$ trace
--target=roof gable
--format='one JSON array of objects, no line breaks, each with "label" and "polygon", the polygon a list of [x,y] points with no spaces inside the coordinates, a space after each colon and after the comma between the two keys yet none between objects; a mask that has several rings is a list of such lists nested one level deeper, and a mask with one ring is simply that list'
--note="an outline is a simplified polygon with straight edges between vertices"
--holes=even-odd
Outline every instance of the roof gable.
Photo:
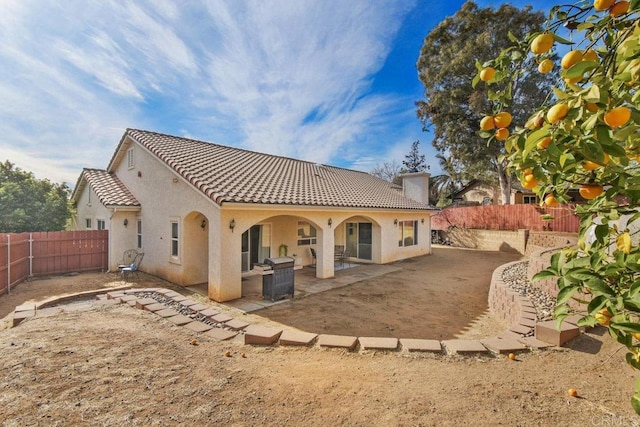
[{"label": "roof gable", "polygon": [[129,190],[118,178],[115,174],[107,172],[106,170],[84,168],[72,196],[72,200],[76,201],[87,183],[95,192],[100,202],[107,207],[141,207],[138,201]]},{"label": "roof gable", "polygon": [[111,171],[122,157],[128,138],[144,147],[170,168],[219,205],[226,203],[248,203],[365,208],[381,208],[426,210],[430,208],[400,194],[391,183],[363,172],[261,153],[185,138],[134,129],[127,129],[109,165]]}]

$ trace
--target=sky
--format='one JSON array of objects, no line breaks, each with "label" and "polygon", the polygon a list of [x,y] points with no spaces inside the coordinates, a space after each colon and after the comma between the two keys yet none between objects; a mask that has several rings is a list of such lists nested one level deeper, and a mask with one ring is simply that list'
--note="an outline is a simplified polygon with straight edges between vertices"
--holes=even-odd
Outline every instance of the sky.
[{"label": "sky", "polygon": [[[147,0],[0,0],[0,161],[7,160],[40,178],[73,186],[84,167],[105,169],[126,128],[137,128],[364,171],[386,162],[401,162],[416,139],[433,175],[441,173],[429,135],[415,115],[415,103],[424,94],[415,66],[425,35],[446,17],[454,14],[465,1],[389,0]],[[478,0],[479,7],[496,7],[504,2]],[[537,1],[535,9],[548,8],[550,1]],[[510,1],[519,8],[532,1]]]}]

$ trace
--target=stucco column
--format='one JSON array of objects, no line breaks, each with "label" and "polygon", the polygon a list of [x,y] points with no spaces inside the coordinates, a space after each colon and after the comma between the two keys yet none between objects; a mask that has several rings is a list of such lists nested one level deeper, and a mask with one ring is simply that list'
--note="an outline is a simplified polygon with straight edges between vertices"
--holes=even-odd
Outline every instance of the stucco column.
[{"label": "stucco column", "polygon": [[334,231],[329,225],[325,225],[322,229],[322,232],[316,247],[317,254],[316,267],[316,278],[329,278],[334,277]]},{"label": "stucco column", "polygon": [[221,302],[237,299],[242,297],[241,256],[241,237],[242,233],[236,230],[232,232],[224,218],[220,221],[223,225],[216,227],[209,227],[209,272],[208,297],[216,301]]}]

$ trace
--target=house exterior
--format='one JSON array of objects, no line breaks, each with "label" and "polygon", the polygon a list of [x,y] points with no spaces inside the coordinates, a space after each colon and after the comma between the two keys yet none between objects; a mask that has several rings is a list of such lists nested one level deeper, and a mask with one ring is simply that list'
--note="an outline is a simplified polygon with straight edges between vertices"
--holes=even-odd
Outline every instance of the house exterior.
[{"label": "house exterior", "polygon": [[[451,195],[452,203],[455,206],[461,206],[496,205],[500,204],[501,198],[500,186],[496,186],[481,180],[474,179],[462,188]],[[541,201],[534,192],[523,187],[517,182],[513,182],[510,197],[510,204],[537,204]]]},{"label": "house exterior", "polygon": [[405,195],[392,184],[363,172],[318,164],[142,130],[126,129],[106,169],[83,169],[71,197],[77,211],[77,229],[109,229],[110,268],[114,270],[125,249],[137,248],[146,252],[141,270],[185,286],[207,283],[209,297],[219,302],[242,298],[242,276],[253,272],[253,264],[281,255],[295,256],[297,265],[312,265],[311,248],[316,252],[316,274],[318,278],[329,278],[334,276],[334,245],[341,245],[348,249],[352,260],[359,263],[385,263],[430,253],[430,216],[434,209],[428,205],[428,173],[409,174],[404,177]]}]

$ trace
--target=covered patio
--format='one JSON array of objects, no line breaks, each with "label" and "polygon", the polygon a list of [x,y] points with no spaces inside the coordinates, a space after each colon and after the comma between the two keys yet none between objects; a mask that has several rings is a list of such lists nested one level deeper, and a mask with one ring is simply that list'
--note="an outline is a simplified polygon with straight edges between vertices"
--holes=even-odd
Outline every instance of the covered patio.
[{"label": "covered patio", "polygon": [[[326,279],[317,278],[315,268],[311,267],[306,267],[294,271],[295,279],[294,299],[300,299],[309,295],[349,285],[364,280],[384,275],[398,270],[401,268],[389,265],[367,264],[355,264],[347,264],[342,268],[336,268],[334,277]],[[291,300],[290,298],[274,301],[262,298],[262,275],[255,274],[243,277],[242,282],[242,298],[222,303],[225,305],[239,310],[246,313],[255,311]],[[203,285],[189,286],[189,289],[207,296],[207,286]]]}]

